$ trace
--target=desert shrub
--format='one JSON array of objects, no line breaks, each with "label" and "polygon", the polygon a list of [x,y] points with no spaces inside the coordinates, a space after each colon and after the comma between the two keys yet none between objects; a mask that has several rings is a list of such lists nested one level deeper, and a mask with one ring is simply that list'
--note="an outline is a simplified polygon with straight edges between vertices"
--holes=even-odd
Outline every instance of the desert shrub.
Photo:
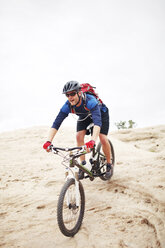
[{"label": "desert shrub", "polygon": [[118,129],[128,129],[133,128],[137,125],[136,124],[134,121],[130,120],[128,122],[124,121],[120,121],[116,123],[115,124]]}]

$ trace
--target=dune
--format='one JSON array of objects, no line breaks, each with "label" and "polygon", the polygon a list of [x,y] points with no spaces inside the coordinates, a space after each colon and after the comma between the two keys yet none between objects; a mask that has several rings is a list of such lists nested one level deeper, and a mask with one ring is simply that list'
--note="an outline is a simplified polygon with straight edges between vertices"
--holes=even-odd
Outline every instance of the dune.
[{"label": "dune", "polygon": [[[59,230],[56,217],[57,202],[60,191],[64,183],[64,174],[65,170],[61,164],[61,158],[51,153],[47,153],[41,148],[46,139],[49,129],[48,127],[36,127],[8,132],[0,133],[0,201],[1,205],[0,210],[0,247],[9,248],[43,248],[74,247],[78,248],[85,247],[140,248],[165,248],[165,131],[165,125],[144,128],[121,130],[109,133],[109,137],[114,145],[116,160],[114,176],[109,182],[104,182],[98,178],[93,181],[86,179],[82,181],[85,190],[86,200],[86,206],[84,219],[80,231],[72,238],[66,238]],[[75,138],[75,129],[65,127],[60,129],[54,141],[55,145],[68,147],[76,145]]]}]

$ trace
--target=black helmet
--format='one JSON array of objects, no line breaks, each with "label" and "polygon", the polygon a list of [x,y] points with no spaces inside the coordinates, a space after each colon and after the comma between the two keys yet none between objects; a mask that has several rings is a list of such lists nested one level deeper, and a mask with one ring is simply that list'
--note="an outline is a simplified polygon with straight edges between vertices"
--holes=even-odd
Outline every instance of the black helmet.
[{"label": "black helmet", "polygon": [[74,91],[80,91],[81,88],[79,83],[76,81],[71,81],[67,82],[64,86],[63,90],[63,94],[66,94],[67,92]]}]

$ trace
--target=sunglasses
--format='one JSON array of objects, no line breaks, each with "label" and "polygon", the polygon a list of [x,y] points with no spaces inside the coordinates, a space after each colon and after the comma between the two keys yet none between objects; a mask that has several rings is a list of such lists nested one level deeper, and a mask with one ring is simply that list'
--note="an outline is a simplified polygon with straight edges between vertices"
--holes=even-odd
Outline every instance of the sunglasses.
[{"label": "sunglasses", "polygon": [[77,95],[76,94],[76,92],[71,92],[73,93],[66,93],[66,97],[73,96]]}]

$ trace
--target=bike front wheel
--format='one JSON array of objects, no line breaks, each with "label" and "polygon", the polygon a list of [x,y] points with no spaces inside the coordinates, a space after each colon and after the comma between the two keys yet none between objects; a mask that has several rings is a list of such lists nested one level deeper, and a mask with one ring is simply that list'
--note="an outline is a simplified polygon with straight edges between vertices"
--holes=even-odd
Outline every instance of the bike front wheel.
[{"label": "bike front wheel", "polygon": [[[107,161],[103,151],[101,142],[100,141],[96,149],[98,153],[98,159],[100,174],[101,174],[100,179],[104,180],[104,181],[108,180],[105,178],[105,176]],[[108,141],[110,145],[110,149],[111,165],[112,163],[114,167],[115,161],[115,157],[114,148],[112,143],[109,139]],[[113,169],[114,171],[114,168]]]},{"label": "bike front wheel", "polygon": [[83,220],[85,207],[85,196],[83,187],[81,182],[79,180],[78,184],[78,188],[77,190],[75,180],[76,179],[72,178],[68,180],[67,180],[63,187],[59,196],[57,210],[57,217],[58,225],[61,231],[65,236],[72,237],[78,232],[81,226]]}]

